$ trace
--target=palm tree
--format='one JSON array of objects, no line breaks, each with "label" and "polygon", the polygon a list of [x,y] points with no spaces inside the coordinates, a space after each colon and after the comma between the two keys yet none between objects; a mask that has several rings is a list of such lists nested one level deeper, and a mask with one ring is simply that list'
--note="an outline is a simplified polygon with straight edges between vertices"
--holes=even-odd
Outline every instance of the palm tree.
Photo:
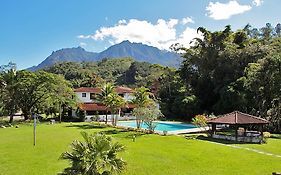
[{"label": "palm tree", "polygon": [[109,106],[107,107],[111,110],[112,114],[116,114],[118,111],[118,115],[114,115],[112,119],[112,125],[116,126],[118,119],[119,116],[120,118],[121,111],[124,106],[125,108],[126,102],[123,97],[119,96],[118,94],[114,92],[115,93],[110,94],[106,100],[105,103]]},{"label": "palm tree", "polygon": [[78,174],[85,175],[109,175],[119,173],[125,168],[126,163],[122,159],[117,156],[117,153],[124,151],[124,146],[118,143],[112,143],[112,138],[99,133],[90,135],[85,132],[81,132],[85,142],[78,141],[74,141],[71,146],[73,151],[67,152],[62,153],[61,159],[71,161],[71,166],[64,169],[63,175],[74,175]]},{"label": "palm tree", "polygon": [[98,96],[99,99],[101,103],[103,103],[106,107],[106,122],[105,122],[107,125],[108,119],[107,115],[108,113],[108,105],[109,107],[108,101],[109,101],[108,99],[109,95],[113,93],[114,92],[114,88],[115,88],[113,84],[109,83],[105,83],[102,87],[101,89],[101,93]]},{"label": "palm tree", "polygon": [[[135,110],[138,111],[138,109],[145,108],[155,103],[154,102],[150,97],[154,97],[152,93],[148,91],[150,90],[149,89],[144,87],[142,87],[135,89],[135,92],[133,94],[134,97],[131,102],[136,105],[136,106]],[[142,122],[141,117],[143,116],[136,115],[136,122],[138,130],[139,129],[141,125]],[[137,112],[135,112],[135,114],[139,113]]]}]

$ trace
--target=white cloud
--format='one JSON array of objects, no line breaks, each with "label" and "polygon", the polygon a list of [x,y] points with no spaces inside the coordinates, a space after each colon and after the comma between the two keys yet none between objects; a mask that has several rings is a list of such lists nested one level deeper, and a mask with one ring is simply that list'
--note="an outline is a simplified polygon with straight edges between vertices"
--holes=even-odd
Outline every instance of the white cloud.
[{"label": "white cloud", "polygon": [[81,42],[80,41],[79,46],[84,47],[82,46],[87,46],[87,44],[83,42]]},{"label": "white cloud", "polygon": [[208,12],[208,16],[216,20],[220,20],[229,19],[231,16],[244,13],[245,12],[251,10],[252,7],[248,5],[240,5],[236,0],[232,0],[227,3],[214,2],[210,2],[206,8],[206,9]]},{"label": "white cloud", "polygon": [[105,41],[112,45],[121,42],[125,40],[129,40],[131,42],[141,43],[156,47],[160,49],[164,49],[168,50],[171,45],[177,43],[183,44],[184,46],[188,47],[192,39],[196,37],[200,37],[202,35],[197,34],[196,29],[191,28],[187,26],[184,31],[181,32],[177,30],[177,25],[184,25],[188,23],[195,23],[191,18],[185,18],[181,20],[175,19],[166,20],[162,19],[158,19],[156,23],[154,24],[148,21],[135,19],[131,19],[127,21],[125,20],[120,20],[115,26],[107,27],[102,27],[93,34],[91,35],[80,35],[76,37],[83,39],[88,39],[90,38],[96,41]]},{"label": "white cloud", "polygon": [[183,18],[181,21],[181,24],[185,25],[186,24],[190,23],[194,23],[193,19],[189,17],[185,17],[187,18]]},{"label": "white cloud", "polygon": [[252,3],[254,6],[258,6],[262,5],[263,1],[264,0],[253,0]]},{"label": "white cloud", "polygon": [[122,19],[123,20],[119,20],[118,23],[118,24],[123,25],[121,24],[126,24],[127,23],[126,20]]},{"label": "white cloud", "polygon": [[82,39],[88,39],[92,37],[89,35],[80,35],[78,36],[77,37],[77,38]]}]

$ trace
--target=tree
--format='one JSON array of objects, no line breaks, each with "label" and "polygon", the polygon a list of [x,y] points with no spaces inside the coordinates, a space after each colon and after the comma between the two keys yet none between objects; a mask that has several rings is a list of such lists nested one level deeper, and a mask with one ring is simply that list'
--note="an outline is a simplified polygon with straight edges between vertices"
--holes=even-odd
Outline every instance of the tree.
[{"label": "tree", "polygon": [[[158,119],[163,116],[163,115],[155,103],[153,104],[152,104],[148,107],[142,107],[136,108],[133,110],[133,114],[134,116],[138,116],[139,120],[140,120],[146,125],[148,129],[151,133],[154,132],[155,129],[157,125],[155,122]],[[138,124],[141,125],[141,124],[142,123]]]},{"label": "tree", "polygon": [[[17,86],[17,103],[24,115],[25,119],[28,119],[31,112],[36,112],[41,105],[39,104],[43,104],[49,99],[55,99],[61,101],[65,101],[67,97],[68,99],[72,99],[73,93],[72,89],[70,89],[69,85],[64,79],[57,75],[48,73],[44,71],[33,72],[25,71],[18,71]],[[68,96],[63,96],[66,95]]]},{"label": "tree", "polygon": [[116,88],[112,85],[114,84],[109,83],[105,83],[101,88],[101,92],[102,93],[98,94],[98,98],[100,101],[101,102],[106,106],[106,123],[105,121],[106,125],[108,121],[108,108],[110,104],[109,105],[109,101],[108,99],[111,93],[112,94],[114,92],[114,88]]},{"label": "tree", "polygon": [[[163,115],[159,109],[157,108],[156,104],[154,104],[149,107],[145,108],[139,108],[141,111],[142,119],[145,125],[147,125],[148,129],[151,133],[154,132],[155,129],[157,125],[157,124],[154,122],[158,119],[163,116]],[[135,110],[134,112],[136,112]]]},{"label": "tree", "polygon": [[[113,92],[114,93],[109,94],[105,101],[105,104],[107,104],[107,108],[110,109],[112,116],[113,114],[112,119],[112,125],[115,126],[116,126],[116,125],[118,121],[118,117],[120,117],[121,111],[124,106],[125,108],[126,103],[123,97],[119,96],[117,93]],[[118,115],[115,114],[118,113]]]},{"label": "tree", "polygon": [[109,175],[122,172],[124,170],[126,163],[122,159],[117,156],[118,153],[124,151],[124,146],[117,142],[112,144],[112,138],[99,133],[90,135],[85,132],[81,132],[85,142],[78,141],[74,141],[71,146],[73,150],[70,152],[66,152],[61,155],[61,159],[65,160],[69,160],[71,163],[71,167],[65,168],[62,174],[69,175],[79,174],[84,175]]},{"label": "tree", "polygon": [[10,115],[10,121],[8,122],[12,123],[13,121],[13,116],[15,112],[19,109],[19,107],[17,103],[17,96],[18,98],[16,83],[17,85],[17,73],[16,66],[14,63],[10,63],[7,65],[0,66],[0,97],[1,101],[0,103],[2,103],[1,108],[2,113],[8,113],[9,117]]},{"label": "tree", "polygon": [[159,98],[161,110],[164,115],[170,118],[176,119],[175,118],[183,120],[191,120],[191,117],[198,113],[197,104],[198,100],[192,91],[191,87],[186,86],[180,76],[178,71],[173,69],[167,69],[165,73],[159,78],[160,86],[160,88],[157,94],[158,99]]},{"label": "tree", "polygon": [[255,63],[251,63],[245,70],[245,76],[241,78],[243,80],[245,89],[247,94],[248,106],[249,110],[254,114],[262,117],[267,118],[271,121],[271,125],[272,129],[276,132],[281,132],[281,119],[279,107],[280,107],[281,83],[280,85],[281,79],[281,56],[280,51],[281,44],[278,40],[274,40],[271,45],[273,45],[273,48],[269,50],[266,56],[260,59]]},{"label": "tree", "polygon": [[[149,89],[144,87],[136,88],[133,94],[134,98],[130,101],[137,106],[136,107],[134,110],[138,110],[138,108],[144,108],[148,107],[148,106],[153,104],[154,102],[150,97],[154,95],[150,92],[149,93]],[[135,113],[137,128],[139,129],[141,125],[142,121],[142,116],[136,112]]]},{"label": "tree", "polygon": [[36,103],[35,108],[44,113],[49,113],[51,112],[56,115],[58,112],[59,114],[59,120],[60,122],[68,116],[67,111],[72,110],[72,109],[77,107],[77,101],[76,96],[73,91],[69,82],[65,80],[63,76],[59,75],[55,76],[54,88],[50,93],[48,98],[44,99],[41,103]]}]

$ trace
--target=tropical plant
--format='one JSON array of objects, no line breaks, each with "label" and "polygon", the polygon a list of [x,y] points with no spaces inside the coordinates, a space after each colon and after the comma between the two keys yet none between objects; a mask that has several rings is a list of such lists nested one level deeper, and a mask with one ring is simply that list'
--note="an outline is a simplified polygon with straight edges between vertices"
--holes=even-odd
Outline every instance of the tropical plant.
[{"label": "tropical plant", "polygon": [[207,125],[207,119],[205,115],[197,115],[192,119],[192,123],[197,126],[200,127],[206,127]]},{"label": "tropical plant", "polygon": [[[123,97],[120,96],[116,93],[114,92],[110,94],[109,95],[106,99],[105,102],[106,105],[107,103],[107,108],[110,109],[112,116],[113,114],[112,119],[112,125],[115,126],[116,126],[116,125],[118,121],[118,119],[120,116],[122,108],[125,107],[126,103],[126,102]],[[115,114],[118,113],[118,115]]]},{"label": "tropical plant", "polygon": [[81,132],[85,142],[78,141],[74,141],[71,145],[72,150],[69,152],[65,152],[61,155],[61,159],[71,161],[71,166],[64,169],[64,172],[61,174],[68,175],[80,174],[83,175],[109,175],[119,173],[123,171],[125,167],[126,163],[122,158],[118,157],[118,153],[124,151],[124,146],[117,142],[113,143],[112,138],[100,133],[94,134],[89,134],[85,132]]},{"label": "tropical plant", "polygon": [[108,121],[108,110],[110,103],[109,99],[108,99],[110,95],[110,94],[114,93],[114,88],[115,88],[113,84],[109,83],[105,83],[101,88],[101,92],[102,93],[98,94],[98,98],[100,102],[104,104],[106,107],[106,120],[105,122],[107,125]]},{"label": "tropical plant", "polygon": [[[133,94],[134,98],[131,101],[131,103],[135,104],[136,106],[134,114],[136,118],[136,124],[138,129],[140,129],[142,121],[141,109],[145,108],[155,103],[154,102],[150,97],[153,97],[153,95],[150,91],[149,93],[149,89],[144,87],[139,87],[141,88],[136,88]],[[140,110],[138,109],[139,107],[140,109]]]},{"label": "tropical plant", "polygon": [[156,105],[152,105],[151,107],[145,108],[144,114],[142,118],[145,125],[147,125],[147,127],[150,132],[154,132],[155,129],[157,125],[157,124],[154,122],[158,119],[163,116],[163,115]]}]

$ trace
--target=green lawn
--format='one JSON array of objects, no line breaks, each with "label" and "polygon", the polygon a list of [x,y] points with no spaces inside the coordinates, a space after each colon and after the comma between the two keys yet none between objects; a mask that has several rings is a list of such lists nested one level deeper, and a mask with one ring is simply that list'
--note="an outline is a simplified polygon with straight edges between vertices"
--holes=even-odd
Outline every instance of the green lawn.
[{"label": "green lawn", "polygon": [[[0,129],[0,175],[13,175],[17,174],[26,175],[52,175],[61,171],[67,166],[67,162],[58,159],[61,153],[69,149],[69,144],[75,139],[81,139],[80,131],[85,130],[88,132],[104,131],[114,137],[116,141],[123,143],[126,147],[126,151],[121,156],[128,162],[127,169],[123,174],[132,175],[142,175],[147,174],[158,175],[182,175],[190,174],[193,175],[205,174],[212,175],[239,175],[244,174],[263,175],[270,174],[274,171],[281,171],[281,158],[264,155],[241,149],[237,149],[215,144],[209,141],[186,139],[184,137],[174,136],[142,135],[138,136],[135,143],[132,140],[132,132],[115,132],[113,128],[102,128],[94,127],[90,124],[74,123],[72,125],[68,123],[58,124],[53,125],[41,124],[37,127],[37,147],[32,147],[32,124],[20,125],[20,128],[12,128]],[[269,139],[268,144],[262,145],[244,144],[240,146],[258,149],[276,154],[281,155],[281,139]]]}]

